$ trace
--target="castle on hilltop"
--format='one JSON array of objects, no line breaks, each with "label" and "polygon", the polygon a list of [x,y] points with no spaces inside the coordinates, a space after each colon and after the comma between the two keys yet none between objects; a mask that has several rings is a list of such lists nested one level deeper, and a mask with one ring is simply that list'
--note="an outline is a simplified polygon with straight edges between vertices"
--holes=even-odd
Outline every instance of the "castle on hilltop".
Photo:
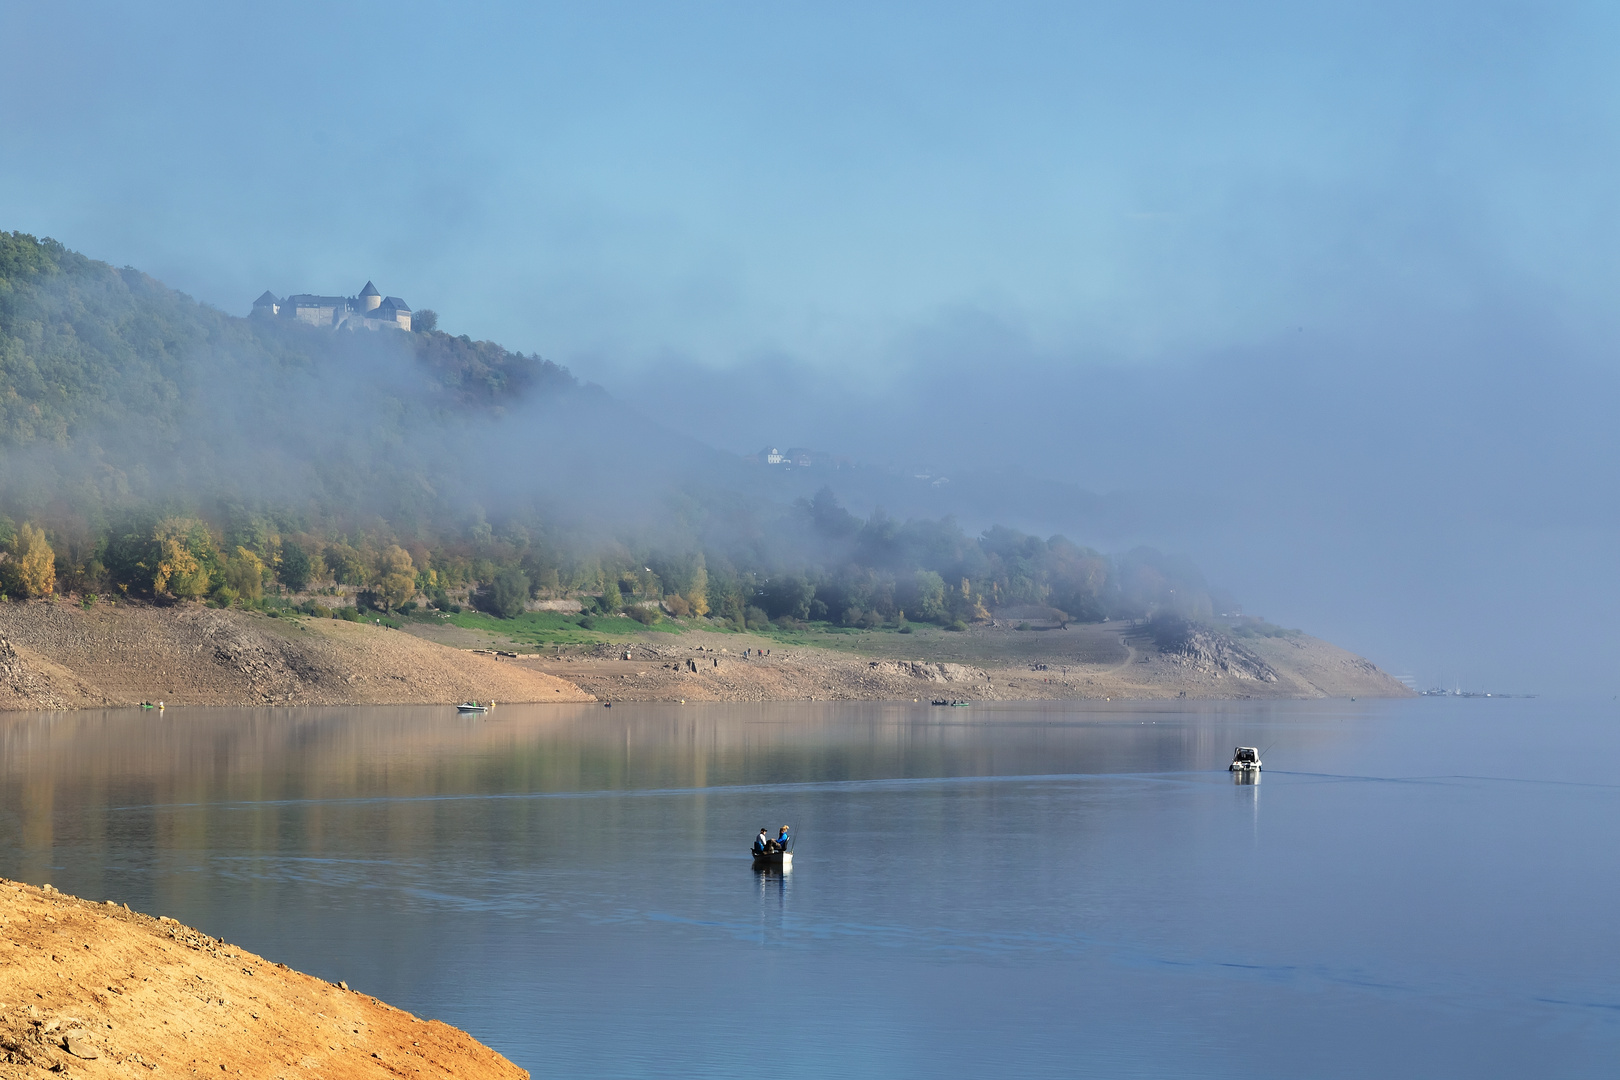
[{"label": "castle on hilltop", "polygon": [[397,328],[407,331],[412,330],[412,311],[402,298],[390,296],[385,298],[369,280],[357,297],[343,297],[296,294],[279,299],[267,289],[253,304],[251,316],[289,318],[316,326],[329,327],[347,326],[353,329]]}]

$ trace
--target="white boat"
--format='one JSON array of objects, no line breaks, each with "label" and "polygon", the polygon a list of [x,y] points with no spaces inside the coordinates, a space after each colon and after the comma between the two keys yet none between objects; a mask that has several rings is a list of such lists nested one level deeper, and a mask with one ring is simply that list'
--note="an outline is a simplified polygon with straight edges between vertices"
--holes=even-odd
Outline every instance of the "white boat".
[{"label": "white boat", "polygon": [[482,714],[487,712],[489,707],[481,704],[475,701],[462,702],[457,707],[458,713],[465,714]]},{"label": "white boat", "polygon": [[1235,747],[1234,756],[1229,768],[1229,772],[1261,772],[1262,766],[1258,749],[1254,747]]}]

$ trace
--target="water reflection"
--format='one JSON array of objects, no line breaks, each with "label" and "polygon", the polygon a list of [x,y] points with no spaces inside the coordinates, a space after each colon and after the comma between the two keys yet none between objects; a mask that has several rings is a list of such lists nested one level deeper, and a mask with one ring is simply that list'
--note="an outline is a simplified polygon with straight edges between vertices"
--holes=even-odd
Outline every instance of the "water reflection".
[{"label": "water reflection", "polygon": [[[468,1028],[538,1075],[748,1077],[759,1071],[747,1030],[763,1014],[786,1013],[770,1068],[787,1076],[1175,1075],[1598,1075],[1620,1048],[1620,941],[1608,929],[1620,871],[1590,854],[1620,846],[1620,796],[1604,764],[1620,756],[1620,737],[1607,717],[1557,714],[1323,702],[1205,707],[985,706],[953,711],[903,705],[503,707],[481,720],[443,709],[181,710],[7,717],[0,721],[0,873],[173,916],[288,963]],[[747,847],[761,822],[792,822],[800,843],[791,873],[753,872]],[[1267,746],[1264,829],[1259,775],[1224,774],[1234,745]]]}]

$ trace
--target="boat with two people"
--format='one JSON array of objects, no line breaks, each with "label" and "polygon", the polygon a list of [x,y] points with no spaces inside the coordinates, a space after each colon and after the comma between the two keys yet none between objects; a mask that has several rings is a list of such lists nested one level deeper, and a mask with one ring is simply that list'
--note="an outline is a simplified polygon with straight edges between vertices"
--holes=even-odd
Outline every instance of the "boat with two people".
[{"label": "boat with two people", "polygon": [[793,854],[794,836],[790,834],[790,826],[782,825],[776,838],[769,837],[766,827],[761,827],[750,849],[754,870],[777,870],[785,872],[791,869]]}]

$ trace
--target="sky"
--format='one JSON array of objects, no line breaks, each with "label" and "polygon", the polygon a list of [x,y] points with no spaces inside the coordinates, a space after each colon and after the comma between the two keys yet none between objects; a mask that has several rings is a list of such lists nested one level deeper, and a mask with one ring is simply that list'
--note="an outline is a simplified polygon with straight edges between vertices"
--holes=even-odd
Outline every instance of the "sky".
[{"label": "sky", "polygon": [[[353,294],[367,281],[441,315],[441,327],[556,359],[654,418],[730,451],[794,444],[966,477],[1028,476],[1127,497],[1141,512],[1115,519],[1056,502],[1024,506],[1019,523],[1111,549],[1145,541],[1186,553],[1257,612],[1332,639],[1418,681],[1512,691],[1611,693],[1620,510],[1614,453],[1620,172],[1620,8],[1582,3],[410,4],[0,3],[0,225],[54,238],[242,315],[261,290]],[[976,526],[978,507],[950,507]]]}]

